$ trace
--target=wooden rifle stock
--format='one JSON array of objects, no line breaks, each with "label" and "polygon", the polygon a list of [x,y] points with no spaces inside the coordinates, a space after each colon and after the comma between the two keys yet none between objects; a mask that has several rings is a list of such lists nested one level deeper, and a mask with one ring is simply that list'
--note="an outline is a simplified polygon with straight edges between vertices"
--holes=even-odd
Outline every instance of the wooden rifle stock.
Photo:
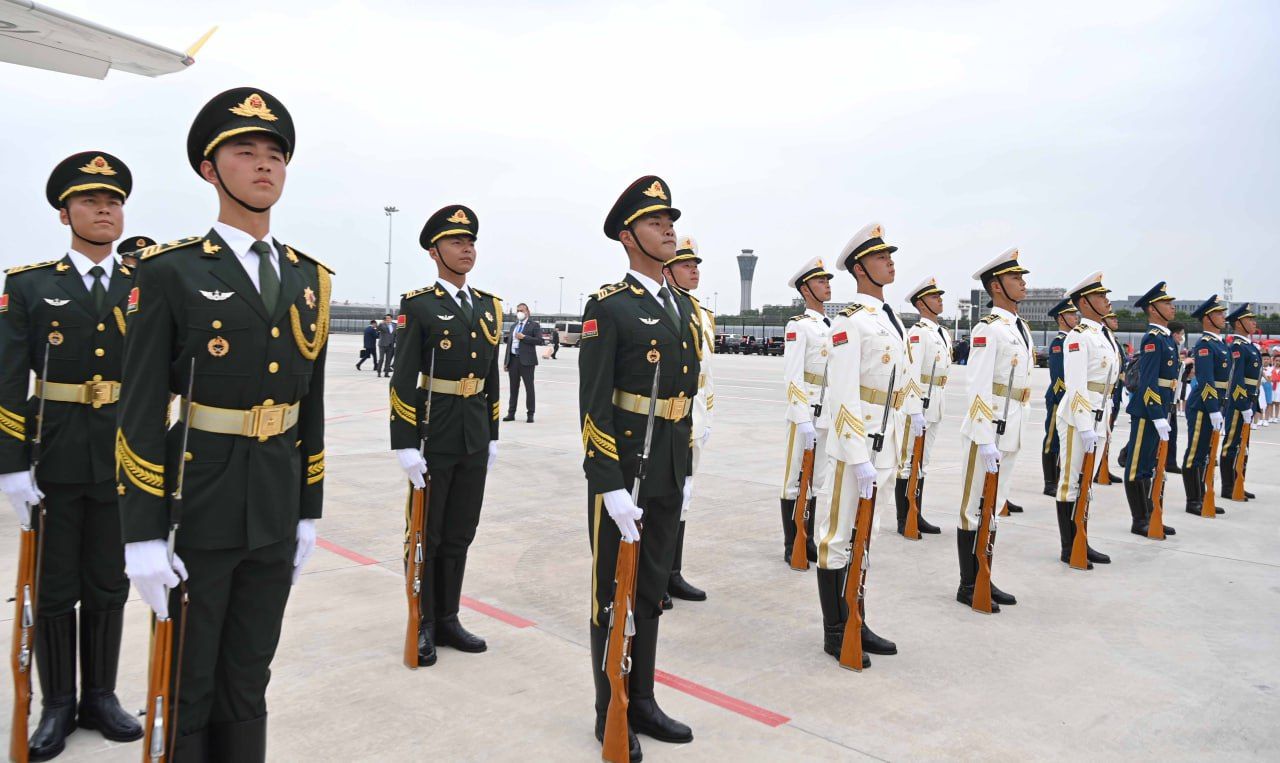
[{"label": "wooden rifle stock", "polygon": [[14,701],[11,726],[10,760],[25,763],[28,759],[28,727],[32,694],[32,676],[35,668],[34,657],[34,640],[35,636],[37,531],[34,527],[20,529],[19,537],[18,571],[14,599],[15,605],[11,654],[11,666],[14,685]]},{"label": "wooden rifle stock", "polygon": [[861,673],[863,662],[861,631],[865,618],[865,584],[869,560],[868,555],[877,491],[874,487],[871,498],[859,498],[855,520],[855,530],[852,556],[845,584],[844,596],[849,612],[844,629],[839,660],[841,666]]},{"label": "wooden rifle stock", "polygon": [[425,483],[424,488],[411,487],[409,523],[406,541],[405,589],[408,607],[404,641],[403,661],[405,666],[412,670],[418,669],[418,637],[422,619],[421,612],[421,591],[424,563],[425,523],[431,488],[429,472],[423,475]]},{"label": "wooden rifle stock", "polygon": [[920,471],[924,455],[925,433],[914,438],[911,467],[907,488],[908,509],[904,531],[904,537],[913,540],[921,540],[921,533],[919,529],[919,523],[920,509],[918,500]]},{"label": "wooden rifle stock", "polygon": [[1216,430],[1211,433],[1209,457],[1204,482],[1204,494],[1202,498],[1202,508],[1201,517],[1206,518],[1216,518],[1215,478],[1219,459],[1220,434]]},{"label": "wooden rifle stock", "polygon": [[790,565],[793,570],[801,571],[809,569],[809,562],[807,557],[808,535],[805,519],[808,507],[809,494],[814,466],[816,448],[803,450],[802,463],[799,478],[799,487],[793,511],[793,519],[796,529],[795,538],[791,552]]},{"label": "wooden rifle stock", "polygon": [[1109,468],[1109,449],[1111,437],[1109,429],[1103,447],[1100,459],[1101,463],[1097,470],[1095,480],[1097,484],[1106,485],[1112,484]]},{"label": "wooden rifle stock", "polygon": [[[1164,526],[1162,521],[1164,489],[1166,471],[1165,467],[1168,450],[1168,440],[1160,440],[1156,452],[1156,464],[1151,485],[1151,495],[1152,511],[1149,518],[1148,539],[1165,540]],[[1137,453],[1131,453],[1130,458],[1136,457]]]},{"label": "wooden rifle stock", "polygon": [[173,622],[172,618],[158,619],[153,615],[148,678],[146,717],[144,725],[143,756],[144,763],[163,763],[171,758],[172,750],[168,745],[172,718],[172,699],[170,689],[172,682],[172,668]]},{"label": "wooden rifle stock", "polygon": [[633,609],[636,585],[636,571],[639,542],[620,541],[616,564],[614,598],[609,610],[609,630],[603,668],[610,685],[610,700],[607,713],[602,750],[602,760],[612,763],[630,763],[628,721],[629,696],[628,677],[631,666],[630,654],[632,637],[635,633]]},{"label": "wooden rifle stock", "polygon": [[1073,517],[1075,532],[1070,558],[1070,566],[1075,569],[1088,569],[1087,522],[1091,492],[1091,477],[1093,473],[1096,454],[1096,450],[1085,453],[1080,474],[1079,491],[1075,504]]},{"label": "wooden rifle stock", "polygon": [[1232,492],[1232,500],[1239,501],[1245,501],[1245,460],[1251,432],[1251,423],[1242,423],[1242,429],[1240,442],[1237,451],[1234,464],[1235,479]]},{"label": "wooden rifle stock", "polygon": [[978,567],[971,607],[976,611],[992,614],[991,581],[992,565],[996,531],[993,527],[999,478],[999,473],[987,472],[984,479],[979,527],[976,535],[974,552],[977,559]]}]

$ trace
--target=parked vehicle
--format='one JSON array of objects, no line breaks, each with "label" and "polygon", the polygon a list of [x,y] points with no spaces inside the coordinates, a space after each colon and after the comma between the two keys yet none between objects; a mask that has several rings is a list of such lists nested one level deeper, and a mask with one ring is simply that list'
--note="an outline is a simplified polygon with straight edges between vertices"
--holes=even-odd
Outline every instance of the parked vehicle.
[{"label": "parked vehicle", "polygon": [[757,341],[756,336],[744,336],[735,351],[741,354],[756,354],[760,352],[763,345]]},{"label": "parked vehicle", "polygon": [[560,321],[555,324],[560,336],[560,345],[571,347],[576,346],[580,343],[582,328],[582,323],[577,321]]},{"label": "parked vehicle", "polygon": [[762,355],[777,356],[783,356],[785,347],[785,340],[779,336],[765,340],[762,351]]},{"label": "parked vehicle", "polygon": [[742,342],[742,338],[739,334],[726,333],[716,334],[714,349],[716,353],[732,353],[737,351],[737,347]]}]

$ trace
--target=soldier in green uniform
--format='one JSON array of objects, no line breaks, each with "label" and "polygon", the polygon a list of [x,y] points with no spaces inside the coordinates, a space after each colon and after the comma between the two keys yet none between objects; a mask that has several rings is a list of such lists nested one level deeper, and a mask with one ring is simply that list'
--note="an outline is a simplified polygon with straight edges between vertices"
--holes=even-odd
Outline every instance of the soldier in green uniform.
[{"label": "soldier in green uniform", "polygon": [[[8,270],[0,306],[0,486],[25,526],[30,526],[32,510],[44,496],[46,515],[42,528],[44,555],[38,591],[35,651],[42,694],[42,716],[29,742],[30,760],[47,760],[63,752],[66,737],[78,726],[98,730],[109,740],[124,742],[140,739],[143,731],[136,719],[122,709],[114,693],[128,585],[120,543],[119,512],[112,478],[116,404],[119,397],[126,304],[134,276],[128,267],[115,263],[110,246],[121,235],[124,203],[133,186],[129,168],[114,155],[93,151],[73,155],[55,166],[46,186],[47,199],[71,233],[70,248],[62,258]],[[41,458],[37,474],[31,475],[29,443],[35,435],[41,397],[45,402]],[[76,707],[76,603],[80,604],[80,705]],[[48,377],[28,400],[31,375],[41,376],[47,360]]]},{"label": "soldier in green uniform", "polygon": [[117,253],[120,257],[121,263],[130,268],[136,268],[139,261],[137,256],[137,252],[148,247],[158,244],[154,239],[144,236],[128,237],[121,241],[117,247]]},{"label": "soldier in green uniform", "polygon": [[[660,604],[674,560],[684,493],[689,490],[692,465],[692,403],[698,391],[700,304],[690,296],[664,282],[662,264],[675,256],[677,240],[673,225],[681,212],[671,206],[670,188],[659,178],[647,175],[630,184],[605,218],[604,235],[622,244],[631,267],[623,280],[603,287],[585,304],[579,360],[581,429],[588,490],[588,527],[592,553],[591,659],[596,692],[596,738],[602,741],[611,690],[603,668],[619,541],[639,542],[629,685],[629,731],[673,743],[692,742],[691,728],[667,716],[655,702],[654,683]],[[655,363],[659,365],[658,395],[649,462],[636,505],[630,497],[645,435]],[[631,760],[639,760],[639,744],[631,737]],[[643,518],[643,541],[638,524]]]},{"label": "soldier in green uniform", "polygon": [[[500,383],[498,360],[503,311],[500,298],[466,285],[466,275],[475,267],[478,218],[470,208],[453,204],[434,213],[422,228],[420,244],[437,264],[438,281],[402,295],[397,325],[396,354],[390,392],[390,441],[401,465],[413,486],[424,486],[423,474],[429,470],[432,483],[426,521],[418,653],[418,665],[427,667],[437,661],[436,645],[474,653],[486,651],[486,642],[463,628],[458,617],[467,552],[475,536],[482,506],[486,477],[497,456]],[[425,462],[422,455],[420,422],[429,419]],[[430,416],[425,407],[428,385],[432,393]]]},{"label": "soldier in green uniform", "polygon": [[[281,196],[295,142],[294,124],[283,104],[265,91],[239,87],[212,98],[194,119],[187,140],[188,162],[201,178],[215,187],[219,203],[218,220],[207,234],[144,249],[130,301],[116,456],[127,573],[144,600],[158,615],[178,618],[174,632],[186,634],[179,671],[178,742],[172,753],[180,760],[264,761],[267,727],[265,693],[291,587],[315,546],[315,521],[321,516],[324,475],[324,375],[331,289],[330,269],[271,235],[271,209]],[[170,515],[180,458],[186,462],[181,517]],[[181,396],[182,420],[167,428],[169,395]],[[187,579],[189,602],[184,616],[176,586],[179,576]],[[165,549],[171,521],[180,521],[173,558]],[[194,358],[193,399],[185,400]],[[186,451],[181,450],[183,426],[190,428]]]}]

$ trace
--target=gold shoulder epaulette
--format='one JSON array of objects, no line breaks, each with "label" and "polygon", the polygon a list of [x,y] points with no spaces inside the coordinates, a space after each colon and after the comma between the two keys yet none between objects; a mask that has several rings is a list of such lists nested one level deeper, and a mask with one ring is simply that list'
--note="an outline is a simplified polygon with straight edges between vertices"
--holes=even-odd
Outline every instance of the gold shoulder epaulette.
[{"label": "gold shoulder epaulette", "polygon": [[331,274],[336,274],[335,270],[326,264],[312,256],[285,244],[286,256],[293,254],[308,260],[318,266],[325,269]]},{"label": "gold shoulder epaulette", "polygon": [[1088,329],[1083,323],[1079,323],[1072,327],[1068,333],[1083,333]]},{"label": "gold shoulder epaulette", "polygon": [[865,305],[859,304],[852,304],[840,311],[840,314],[846,317],[850,317],[862,310],[865,309]]},{"label": "gold shoulder epaulette", "polygon": [[993,313],[982,318],[980,322],[987,324],[993,324],[999,321],[1000,317]]},{"label": "gold shoulder epaulette", "polygon": [[472,291],[478,295],[483,297],[487,297],[501,302],[502,298],[492,293],[482,290],[478,288],[472,287]]},{"label": "gold shoulder epaulette", "polygon": [[433,284],[428,286],[413,290],[400,295],[402,300],[406,300],[414,298],[423,294],[435,290],[435,285]]},{"label": "gold shoulder epaulette", "polygon": [[798,314],[800,315],[791,316],[787,321],[796,321],[808,319],[810,317],[806,314]]},{"label": "gold shoulder epaulette", "polygon": [[60,259],[53,260],[15,267],[5,270],[5,275],[12,275],[32,270],[48,267],[60,262]]},{"label": "gold shoulder epaulette", "polygon": [[594,295],[596,300],[599,301],[627,290],[628,284],[624,281],[615,283],[604,285]]},{"label": "gold shoulder epaulette", "polygon": [[163,253],[187,247],[204,240],[203,236],[194,236],[177,240],[163,244],[158,244],[147,247],[135,253],[139,260],[145,260]]}]

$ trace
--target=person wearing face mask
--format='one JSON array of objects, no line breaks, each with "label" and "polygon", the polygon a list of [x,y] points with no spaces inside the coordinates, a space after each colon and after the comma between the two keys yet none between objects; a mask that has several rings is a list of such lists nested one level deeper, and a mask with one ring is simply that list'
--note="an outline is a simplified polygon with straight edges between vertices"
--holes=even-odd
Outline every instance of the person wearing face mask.
[{"label": "person wearing face mask", "polygon": [[[28,746],[30,760],[47,760],[63,752],[66,737],[77,727],[96,729],[106,738],[120,743],[138,739],[144,734],[136,718],[122,709],[114,691],[128,588],[115,483],[115,421],[122,369],[126,309],[135,274],[112,257],[112,244],[121,236],[125,202],[132,189],[131,171],[117,156],[92,150],[70,156],[55,167],[46,186],[46,198],[70,233],[70,247],[62,258],[8,270],[0,303],[0,458],[0,485],[24,527],[35,527],[42,537],[44,556],[38,584],[34,648],[43,710]],[[35,474],[30,468],[31,442],[38,430],[37,413],[44,400],[41,461]],[[77,603],[79,607],[80,700],[77,708]],[[36,378],[35,395],[27,398],[33,373]],[[42,497],[46,514],[41,522],[38,509]],[[39,380],[47,363],[47,381]]]},{"label": "person wearing face mask", "polygon": [[503,368],[508,373],[510,395],[508,413],[503,421],[514,421],[520,392],[521,381],[525,386],[527,422],[534,423],[535,399],[534,374],[539,361],[537,348],[543,344],[540,323],[530,317],[529,308],[524,302],[517,305],[516,320],[507,339],[508,347],[504,355]]},{"label": "person wearing face mask", "polygon": [[[1198,515],[1202,513],[1206,487],[1205,482],[1212,431],[1224,432],[1224,413],[1229,385],[1230,352],[1222,336],[1226,321],[1226,308],[1216,293],[1199,306],[1191,315],[1201,321],[1201,336],[1192,351],[1196,389],[1189,397],[1186,407],[1188,444],[1183,456],[1182,475],[1187,498],[1186,513]],[[1215,504],[1215,514],[1220,515],[1226,512]]]}]

